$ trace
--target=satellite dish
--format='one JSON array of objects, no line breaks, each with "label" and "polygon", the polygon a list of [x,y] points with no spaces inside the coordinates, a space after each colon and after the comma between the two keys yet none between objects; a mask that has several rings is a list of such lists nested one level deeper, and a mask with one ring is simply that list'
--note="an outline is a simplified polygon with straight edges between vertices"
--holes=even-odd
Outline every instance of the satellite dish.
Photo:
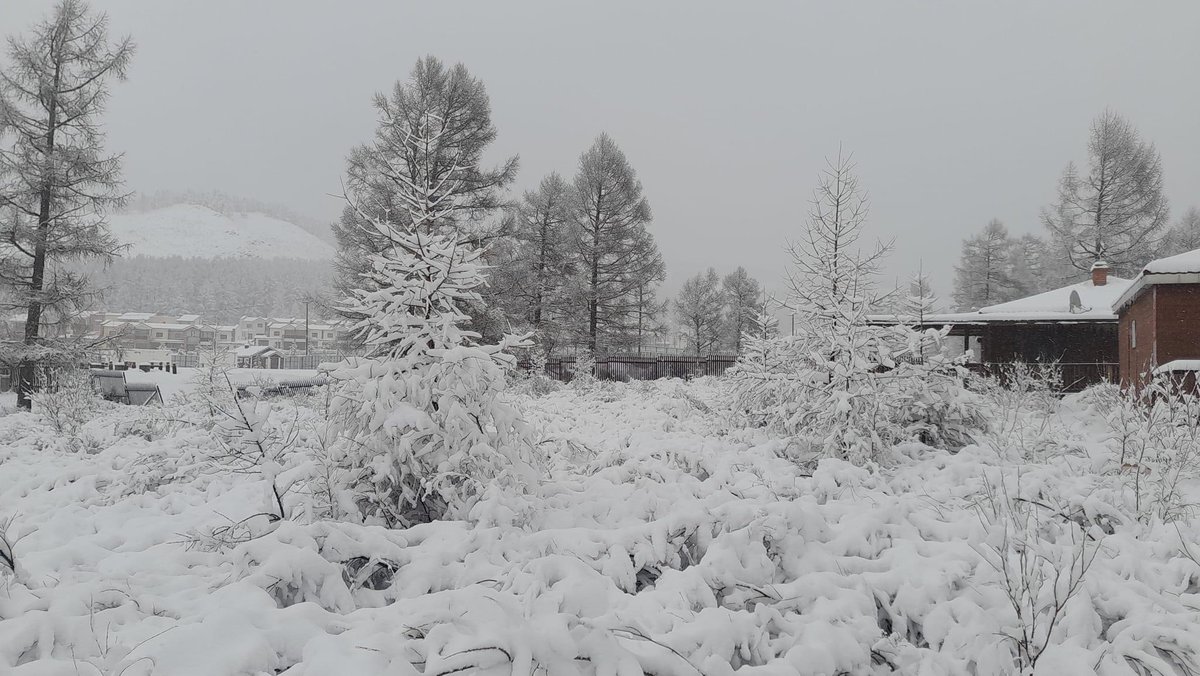
[{"label": "satellite dish", "polygon": [[1082,302],[1077,290],[1072,290],[1070,294],[1069,303],[1069,311],[1074,314],[1083,311]]}]

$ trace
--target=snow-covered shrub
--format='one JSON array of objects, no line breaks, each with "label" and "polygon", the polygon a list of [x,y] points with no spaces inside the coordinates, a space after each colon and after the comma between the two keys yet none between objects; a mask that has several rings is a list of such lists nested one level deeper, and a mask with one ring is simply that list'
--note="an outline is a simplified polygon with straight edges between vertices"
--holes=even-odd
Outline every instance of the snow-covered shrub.
[{"label": "snow-covered shrub", "polygon": [[594,386],[597,382],[596,373],[596,366],[595,355],[591,352],[585,350],[577,355],[575,360],[571,378],[571,385],[577,389],[587,389]]},{"label": "snow-covered shrub", "polygon": [[260,475],[269,486],[265,509],[270,510],[277,519],[286,519],[289,515],[283,498],[299,480],[297,468],[302,465],[300,457],[294,452],[300,429],[298,419],[282,420],[272,415],[272,403],[254,398],[239,398],[231,383],[226,385],[231,393],[232,404],[221,406],[209,400],[214,407],[216,421],[213,428],[213,435],[219,445],[219,450],[209,456],[214,465],[223,470],[236,473]]},{"label": "snow-covered shrub", "polygon": [[517,365],[507,349],[528,345],[522,338],[507,336],[497,345],[477,345],[478,335],[461,327],[469,320],[459,305],[480,299],[476,290],[483,282],[479,248],[457,238],[456,232],[443,233],[416,225],[407,228],[367,218],[374,230],[391,244],[387,252],[371,255],[372,267],[361,289],[347,303],[347,311],[363,318],[356,327],[372,350],[370,358],[345,362],[331,374],[338,386],[331,405],[329,425],[339,465],[350,472],[349,487],[356,495],[361,515],[391,525],[406,525],[465,514],[486,485],[495,479],[528,480],[529,444],[525,426],[514,407],[502,399],[507,373]]},{"label": "snow-covered shrub", "polygon": [[977,505],[978,512],[988,530],[984,544],[976,549],[985,563],[993,569],[1012,614],[1003,631],[1015,650],[1017,664],[1023,673],[1032,673],[1040,658],[1056,637],[1054,633],[1056,625],[1064,624],[1074,597],[1082,591],[1084,579],[1100,551],[1099,545],[1082,525],[1052,506],[1022,498],[1019,494],[1020,474],[1014,479],[1018,489],[1011,493],[1006,483],[994,486],[985,481],[983,495]]},{"label": "snow-covered shrub", "polygon": [[1176,390],[1167,379],[1154,379],[1140,393],[1108,386],[1092,394],[1108,428],[1111,454],[1110,470],[1123,477],[1126,489],[1132,496],[1135,509],[1142,518],[1154,517],[1168,521],[1195,515],[1198,507],[1186,494],[1186,486],[1200,481],[1200,397],[1194,393]]},{"label": "snow-covered shrub", "polygon": [[82,427],[96,415],[103,405],[103,401],[93,388],[89,372],[83,369],[63,368],[54,371],[48,379],[48,383],[32,397],[35,412],[39,413],[57,432],[67,438],[73,446],[78,446]]},{"label": "snow-covered shrub", "polygon": [[515,369],[512,381],[514,392],[534,397],[544,396],[561,388],[561,383],[548,375],[546,371],[547,358],[544,352],[539,349],[528,350],[530,362],[528,368]]},{"label": "snow-covered shrub", "polygon": [[969,383],[971,389],[980,393],[986,403],[990,424],[987,442],[1001,457],[1024,460],[1039,459],[1046,453],[1057,450],[1067,435],[1059,415],[1061,383],[1061,369],[1054,362],[1033,364],[1014,362],[987,376],[973,375]]},{"label": "snow-covered shrub", "polygon": [[[830,331],[752,341],[745,356],[728,372],[736,407],[746,416],[780,433],[798,437],[816,453],[860,463],[880,460],[883,452],[897,443],[914,440],[930,444],[962,446],[986,425],[981,398],[965,386],[966,370],[959,362],[942,357],[938,348],[945,331],[921,331],[904,326],[874,327],[861,320],[836,323]],[[923,346],[931,356],[915,360]]]},{"label": "snow-covered shrub", "polygon": [[10,517],[5,520],[0,520],[0,577],[6,573],[19,578],[17,558],[14,549],[18,539],[15,535],[10,535],[14,518]]}]

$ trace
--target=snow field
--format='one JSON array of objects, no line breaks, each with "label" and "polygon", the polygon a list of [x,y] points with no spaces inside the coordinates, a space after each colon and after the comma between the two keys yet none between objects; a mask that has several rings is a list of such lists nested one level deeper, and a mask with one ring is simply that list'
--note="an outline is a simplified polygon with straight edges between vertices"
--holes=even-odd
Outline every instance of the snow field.
[{"label": "snow field", "polygon": [[[728,410],[722,382],[706,379],[571,388],[519,401],[549,457],[546,479],[527,495],[490,489],[465,521],[431,523],[403,530],[305,519],[304,495],[290,495],[296,517],[283,523],[248,522],[252,540],[216,549],[191,536],[264,511],[269,492],[260,476],[215,471],[206,460],[207,433],[189,426],[147,422],[148,410],[112,405],[85,429],[87,452],[76,451],[33,414],[0,417],[0,525],[10,516],[19,573],[0,586],[0,673],[29,674],[482,674],[1021,674],[1020,643],[1043,646],[1034,674],[1189,673],[1200,669],[1200,528],[1193,518],[1167,523],[1137,519],[1123,478],[1109,472],[1111,448],[1095,400],[1079,396],[1059,406],[1031,458],[1018,453],[1014,434],[994,435],[955,454],[911,443],[897,448],[887,466],[872,468],[800,456],[793,443],[739,425]],[[319,396],[272,404],[307,424],[320,422]]]}]

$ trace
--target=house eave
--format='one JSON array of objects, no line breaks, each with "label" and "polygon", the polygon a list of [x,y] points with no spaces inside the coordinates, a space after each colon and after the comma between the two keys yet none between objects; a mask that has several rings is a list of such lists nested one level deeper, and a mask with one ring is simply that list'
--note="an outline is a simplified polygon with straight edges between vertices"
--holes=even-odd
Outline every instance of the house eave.
[{"label": "house eave", "polygon": [[1118,315],[1135,302],[1141,294],[1150,287],[1157,285],[1200,284],[1200,273],[1195,272],[1177,273],[1147,273],[1143,272],[1118,298],[1113,308]]}]

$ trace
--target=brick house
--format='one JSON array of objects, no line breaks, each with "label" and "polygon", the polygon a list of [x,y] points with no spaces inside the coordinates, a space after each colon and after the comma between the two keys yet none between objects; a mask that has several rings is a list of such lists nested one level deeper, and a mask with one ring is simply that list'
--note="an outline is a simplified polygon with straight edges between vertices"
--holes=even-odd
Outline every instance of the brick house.
[{"label": "brick house", "polygon": [[1140,390],[1149,377],[1157,373],[1167,373],[1196,386],[1196,372],[1200,369],[1200,249],[1149,262],[1113,305],[1119,319],[1120,383]]}]

